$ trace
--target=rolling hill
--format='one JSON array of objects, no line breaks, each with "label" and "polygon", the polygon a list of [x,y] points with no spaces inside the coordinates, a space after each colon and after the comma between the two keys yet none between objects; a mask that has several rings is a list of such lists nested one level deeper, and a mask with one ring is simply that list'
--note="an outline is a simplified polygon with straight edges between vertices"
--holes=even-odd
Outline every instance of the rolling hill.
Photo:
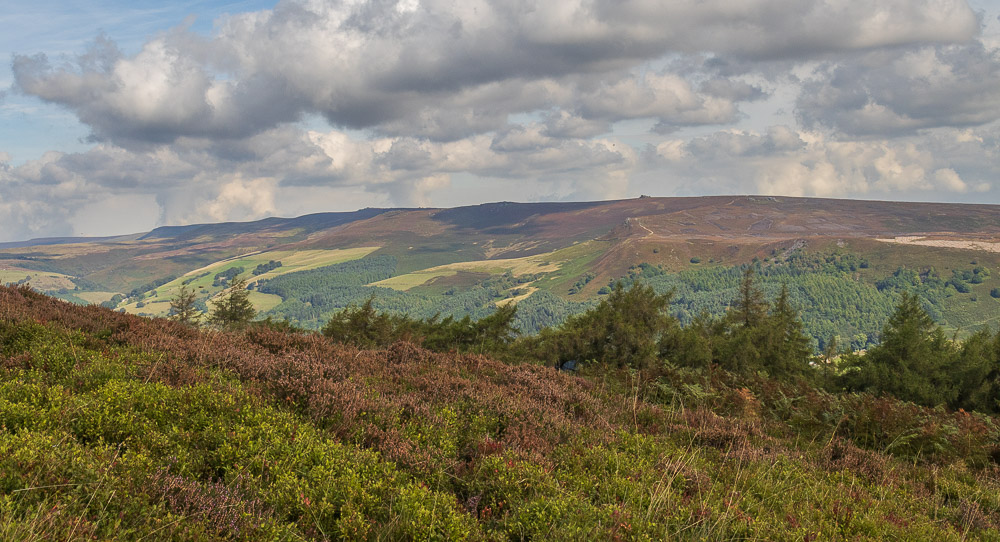
[{"label": "rolling hill", "polygon": [[48,239],[0,246],[0,283],[28,283],[41,291],[78,303],[100,303],[135,314],[166,315],[170,300],[184,282],[198,290],[201,304],[220,292],[236,272],[250,278],[253,300],[261,314],[316,328],[336,310],[375,294],[379,309],[428,316],[436,313],[481,316],[500,303],[518,302],[520,328],[530,332],[589,306],[616,280],[649,282],[661,291],[673,290],[675,310],[684,322],[702,312],[724,312],[743,266],[754,265],[765,290],[772,294],[782,281],[791,287],[793,298],[818,346],[834,334],[861,348],[874,338],[901,290],[918,292],[934,318],[961,334],[998,321],[1000,301],[990,294],[1000,292],[1000,206],[751,196],[716,196],[692,198],[650,198],[600,202],[494,203],[449,209],[366,209],[349,213],[323,213],[294,218],[270,218],[253,222],[160,227],[148,233],[97,239]]}]

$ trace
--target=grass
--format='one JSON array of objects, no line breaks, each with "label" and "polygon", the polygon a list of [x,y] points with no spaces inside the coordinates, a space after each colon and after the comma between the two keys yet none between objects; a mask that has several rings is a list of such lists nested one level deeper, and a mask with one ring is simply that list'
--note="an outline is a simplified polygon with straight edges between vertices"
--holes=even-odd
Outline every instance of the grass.
[{"label": "grass", "polygon": [[454,276],[459,273],[481,273],[489,275],[499,275],[509,272],[515,276],[519,276],[542,273],[551,273],[559,270],[564,261],[557,258],[557,252],[548,253],[518,258],[486,260],[478,260],[446,264],[404,274],[370,284],[404,291],[409,290],[435,279]]},{"label": "grass", "polygon": [[[137,303],[132,303],[121,306],[129,314],[148,316],[164,316],[169,313],[171,300],[169,299],[153,298],[154,299],[145,301],[143,306],[139,307]],[[282,302],[281,297],[277,295],[251,291],[248,298],[258,313],[259,314],[272,309]]]},{"label": "grass", "polygon": [[248,282],[253,282],[296,271],[302,271],[362,258],[378,249],[378,247],[361,247],[349,249],[315,250],[295,251],[272,251],[224,260],[191,271],[164,286],[168,290],[179,287],[182,281],[208,273],[210,274],[193,280],[190,285],[195,287],[207,285],[211,285],[214,275],[232,268],[243,267],[249,272],[258,265],[274,260],[281,261],[283,266],[258,276],[250,276]]},{"label": "grass", "polygon": [[463,261],[478,260],[484,257],[482,250],[477,245],[468,245],[468,239],[435,236],[430,238],[412,235],[405,235],[403,239],[395,239],[387,246],[379,250],[376,255],[396,256],[398,263],[398,273],[403,274],[416,272],[435,267]]},{"label": "grass", "polygon": [[[377,247],[360,247],[348,249],[290,251],[268,251],[224,260],[187,272],[182,276],[155,289],[155,294],[148,294],[141,302],[146,303],[144,307],[137,307],[139,300],[119,306],[132,314],[165,315],[169,309],[169,302],[176,296],[184,282],[188,282],[188,287],[197,291],[200,297],[207,299],[222,291],[222,287],[213,285],[215,275],[233,268],[242,267],[246,270],[242,275],[247,278],[249,284],[289,273],[307,270],[361,258],[379,249]],[[256,292],[250,298],[259,312],[272,309],[281,302],[280,297]],[[282,261],[282,266],[260,275],[254,276],[250,274],[257,265],[267,263],[272,260]]]},{"label": "grass", "polygon": [[[562,263],[557,270],[543,277],[532,284],[537,288],[550,291],[558,295],[565,297],[567,291],[581,276],[594,271],[601,273],[600,269],[595,269],[595,264],[610,247],[610,243],[599,241],[588,241],[552,252],[549,258]],[[593,281],[595,285],[607,283],[609,277]],[[600,286],[596,286],[593,292],[587,291],[591,298]]]},{"label": "grass", "polygon": [[327,540],[332,539],[617,540],[1000,540],[1000,481],[998,419],[922,408],[888,398],[821,392],[806,385],[665,367],[647,374],[590,367],[576,377],[537,366],[504,363],[487,357],[431,353],[402,342],[386,350],[361,350],[331,343],[317,335],[286,334],[260,328],[243,333],[208,332],[90,307],[73,307],[24,289],[0,288],[0,538],[14,540]]},{"label": "grass", "polygon": [[89,291],[80,291],[78,292],[74,292],[74,295],[92,304],[99,304],[111,300],[115,293],[113,292]]},{"label": "grass", "polygon": [[54,291],[64,288],[72,290],[77,286],[73,283],[70,276],[64,274],[52,272],[44,272],[22,269],[17,269],[0,269],[0,284],[16,283],[28,278],[31,285],[39,290],[48,291]]},{"label": "grass", "polygon": [[459,271],[453,275],[436,277],[412,289],[413,292],[429,295],[441,295],[451,291],[461,291],[475,286],[490,278],[491,274],[463,271]]},{"label": "grass", "polygon": [[370,284],[373,286],[377,286],[389,288],[401,291],[406,291],[422,285],[434,279],[455,276],[459,271],[447,268],[437,268],[424,271],[419,271],[396,276]]},{"label": "grass", "polygon": [[282,302],[282,298],[278,295],[259,292],[255,291],[250,291],[248,298],[258,313],[262,313],[271,310]]},{"label": "grass", "polygon": [[523,294],[500,300],[494,303],[498,306],[504,306],[510,303],[517,303],[529,297],[533,294],[538,291],[538,288],[532,287],[528,287],[523,289],[525,290]]}]

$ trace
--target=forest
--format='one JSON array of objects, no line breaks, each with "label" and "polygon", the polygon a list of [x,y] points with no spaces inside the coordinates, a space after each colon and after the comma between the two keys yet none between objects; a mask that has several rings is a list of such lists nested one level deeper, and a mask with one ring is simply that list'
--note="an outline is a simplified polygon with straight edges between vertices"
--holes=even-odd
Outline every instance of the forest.
[{"label": "forest", "polygon": [[618,281],[604,299],[585,312],[569,316],[561,325],[522,337],[516,323],[517,305],[507,304],[480,320],[435,316],[425,319],[375,311],[373,294],[360,306],[350,306],[336,313],[321,331],[328,338],[366,348],[385,347],[404,339],[432,350],[484,353],[505,359],[528,360],[561,368],[566,363],[656,372],[661,365],[705,371],[721,369],[736,375],[759,375],[782,380],[801,380],[832,393],[862,391],[888,395],[929,407],[937,406],[996,414],[1000,412],[1000,330],[983,329],[961,341],[953,340],[932,320],[919,296],[904,290],[870,349],[860,353],[831,339],[817,355],[786,285],[771,300],[759,286],[753,267],[746,267],[725,315],[715,318],[705,313],[685,323],[671,314],[671,294],[659,294],[649,285],[634,280],[630,286]]},{"label": "forest", "polygon": [[[858,351],[876,345],[883,326],[905,294],[917,295],[933,320],[940,323],[948,312],[946,300],[959,295],[974,307],[981,301],[969,290],[991,276],[988,268],[973,262],[944,276],[932,267],[924,269],[901,267],[881,275],[872,273],[867,258],[846,251],[819,253],[798,250],[745,264],[696,266],[676,273],[642,262],[601,288],[597,300],[577,295],[594,277],[587,272],[561,296],[549,290],[539,290],[519,301],[514,323],[525,336],[563,323],[568,318],[592,308],[620,282],[627,288],[638,281],[651,287],[658,295],[670,294],[668,312],[684,326],[704,317],[717,318],[724,315],[747,269],[753,269],[759,288],[771,298],[787,287],[788,302],[800,312],[804,331],[817,354],[834,342],[839,347]],[[320,329],[336,312],[350,305],[358,305],[370,298],[376,310],[419,318],[439,316],[483,318],[491,314],[497,304],[520,293],[522,286],[538,277],[506,274],[489,276],[468,287],[436,292],[425,289],[402,291],[369,285],[396,275],[396,260],[390,256],[375,256],[265,280],[257,290],[281,296],[283,301],[266,315],[307,329]],[[979,328],[958,328],[965,337]]]},{"label": "forest", "polygon": [[[281,276],[263,282],[257,288],[260,292],[280,295],[284,301],[266,314],[276,320],[286,320],[297,326],[318,330],[339,310],[362,303],[371,298],[371,303],[375,310],[420,318],[428,318],[436,315],[460,318],[466,316],[476,319],[485,318],[495,310],[495,302],[509,297],[509,290],[531,280],[531,277],[516,277],[506,274],[488,278],[467,289],[447,291],[441,294],[421,294],[365,285],[394,276],[396,272],[396,259],[390,256],[375,256]],[[593,304],[589,302],[569,302],[547,292],[538,292],[519,303],[515,322],[518,328],[527,332],[558,324],[571,314]]]}]

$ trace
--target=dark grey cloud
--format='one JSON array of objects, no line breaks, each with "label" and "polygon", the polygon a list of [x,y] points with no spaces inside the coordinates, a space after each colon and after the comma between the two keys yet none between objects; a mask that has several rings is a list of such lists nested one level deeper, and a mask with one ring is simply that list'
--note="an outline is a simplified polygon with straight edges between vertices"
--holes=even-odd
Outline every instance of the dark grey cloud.
[{"label": "dark grey cloud", "polygon": [[766,133],[761,134],[738,131],[723,131],[690,140],[686,145],[685,150],[701,159],[714,160],[731,160],[757,156],[768,156],[776,154],[798,151],[806,146],[799,133],[787,126],[771,126]]},{"label": "dark grey cloud", "polygon": [[797,114],[806,127],[823,126],[854,135],[884,135],[912,133],[917,130],[945,126],[959,127],[984,125],[1000,118],[1000,56],[997,51],[988,49],[979,41],[964,45],[923,47],[898,51],[881,51],[826,66],[819,71],[816,78],[805,83],[797,103]]}]

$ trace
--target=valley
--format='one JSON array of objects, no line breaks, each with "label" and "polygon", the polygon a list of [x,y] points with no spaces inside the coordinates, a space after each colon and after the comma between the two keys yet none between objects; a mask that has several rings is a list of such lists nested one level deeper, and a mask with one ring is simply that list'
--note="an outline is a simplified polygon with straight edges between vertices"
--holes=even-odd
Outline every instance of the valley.
[{"label": "valley", "polygon": [[28,283],[38,290],[78,304],[93,303],[139,315],[166,316],[182,284],[194,289],[203,310],[238,275],[247,279],[258,315],[318,329],[333,312],[374,295],[376,308],[423,317],[440,315],[483,317],[499,305],[517,302],[520,329],[529,334],[594,305],[617,280],[649,282],[659,292],[674,291],[672,310],[684,323],[703,311],[717,316],[726,310],[742,267],[755,265],[766,293],[773,294],[782,283],[787,284],[817,349],[834,335],[860,349],[871,343],[903,290],[917,292],[934,318],[952,332],[965,334],[998,322],[1000,282],[1000,206],[933,204],[754,196],[719,196],[568,203],[495,203],[450,209],[366,209],[350,213],[326,213],[290,219],[271,218],[255,222],[163,227],[147,233],[100,239],[59,239],[0,246],[0,283]]}]

